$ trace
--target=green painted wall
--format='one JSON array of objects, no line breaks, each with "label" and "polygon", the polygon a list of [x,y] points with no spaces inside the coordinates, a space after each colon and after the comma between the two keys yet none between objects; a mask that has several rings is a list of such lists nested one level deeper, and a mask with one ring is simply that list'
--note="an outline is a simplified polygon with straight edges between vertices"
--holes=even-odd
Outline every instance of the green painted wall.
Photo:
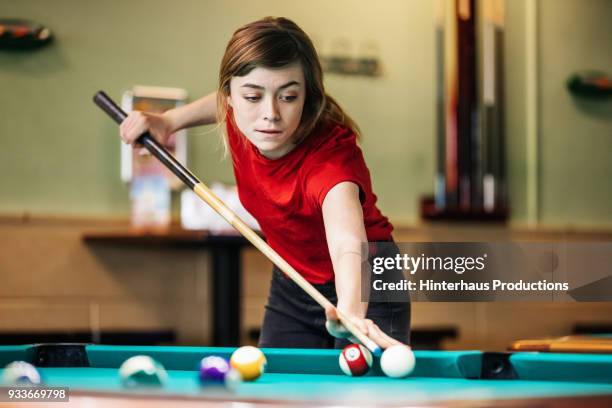
[{"label": "green painted wall", "polygon": [[612,97],[605,102],[578,99],[571,96],[563,86],[568,76],[579,70],[603,70],[612,76],[612,1],[606,0],[547,0],[542,2],[539,37],[541,86],[540,90],[541,154],[540,158],[541,190],[540,210],[542,222],[549,225],[567,224],[612,225]]},{"label": "green painted wall", "polygon": [[[297,21],[312,37],[321,53],[328,53],[344,41],[353,55],[373,45],[384,64],[384,74],[380,78],[364,79],[329,75],[325,81],[328,89],[360,124],[364,133],[363,146],[382,209],[398,224],[418,221],[418,197],[433,190],[434,158],[434,69],[433,4],[430,0],[385,1],[383,5],[349,0],[296,2],[267,0],[254,2],[177,0],[173,2],[155,1],[0,0],[0,16],[25,17],[44,22],[54,30],[57,40],[53,46],[30,53],[0,53],[0,214],[125,215],[129,213],[128,189],[119,180],[119,144],[116,128],[89,100],[99,88],[116,98],[133,84],[186,87],[192,99],[215,88],[219,60],[232,31],[240,25],[266,15],[284,15]],[[540,86],[541,130],[541,219],[545,224],[612,225],[612,162],[612,125],[610,121],[610,104],[576,104],[565,91],[562,83],[575,66],[612,68],[612,56],[601,51],[610,44],[612,3],[605,0],[561,0],[562,8],[551,0],[539,3],[541,16],[540,35],[542,81]],[[526,217],[524,109],[524,21],[525,1],[511,0],[507,6],[508,139],[510,187],[514,221],[521,224]],[[190,167],[205,181],[232,181],[230,162],[224,161],[215,130],[200,128],[190,132]],[[568,181],[581,180],[573,195],[568,194]]]},{"label": "green painted wall", "polygon": [[527,197],[527,145],[526,106],[525,101],[527,97],[526,80],[526,24],[525,20],[526,8],[526,1],[511,1],[506,3],[505,16],[506,27],[505,36],[505,48],[504,59],[506,63],[505,69],[506,115],[507,152],[508,192],[511,202],[511,214],[513,221],[524,222],[528,219]]}]

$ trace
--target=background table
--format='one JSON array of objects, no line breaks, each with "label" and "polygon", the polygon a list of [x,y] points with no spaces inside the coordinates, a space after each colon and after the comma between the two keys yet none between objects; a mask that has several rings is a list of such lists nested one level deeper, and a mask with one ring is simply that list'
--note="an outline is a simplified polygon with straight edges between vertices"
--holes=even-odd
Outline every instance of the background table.
[{"label": "background table", "polygon": [[129,231],[94,233],[87,233],[83,235],[83,240],[89,244],[118,245],[129,245],[152,246],[156,245],[173,246],[184,248],[201,248],[209,249],[212,257],[212,286],[213,346],[236,346],[240,344],[241,302],[241,250],[246,246],[251,245],[244,237],[237,235],[214,235],[204,231],[172,230],[166,233],[154,233],[146,234],[135,231]]}]

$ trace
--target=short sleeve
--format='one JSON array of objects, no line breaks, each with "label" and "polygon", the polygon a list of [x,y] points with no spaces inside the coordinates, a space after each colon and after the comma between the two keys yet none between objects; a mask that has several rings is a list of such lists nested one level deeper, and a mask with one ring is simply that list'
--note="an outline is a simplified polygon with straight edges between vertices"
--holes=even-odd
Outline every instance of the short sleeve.
[{"label": "short sleeve", "polygon": [[333,164],[323,164],[314,171],[310,173],[307,183],[307,196],[313,201],[317,207],[321,207],[329,191],[338,184],[344,182],[354,182],[359,188],[359,194],[360,202],[363,204],[365,200],[365,193],[363,181],[350,167],[344,167]]},{"label": "short sleeve", "polygon": [[306,186],[306,194],[317,207],[321,207],[328,192],[339,183],[348,181],[357,184],[360,191],[359,195],[362,205],[365,200],[368,182],[368,172],[361,152],[356,143],[356,135],[345,128],[336,128],[329,137],[328,141],[320,146],[310,159],[308,163]]}]

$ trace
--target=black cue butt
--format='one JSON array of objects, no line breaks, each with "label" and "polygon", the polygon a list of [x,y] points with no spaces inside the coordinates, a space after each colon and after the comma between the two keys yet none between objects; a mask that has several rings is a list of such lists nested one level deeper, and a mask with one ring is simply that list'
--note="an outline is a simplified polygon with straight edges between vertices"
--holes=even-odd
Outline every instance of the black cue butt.
[{"label": "black cue butt", "polygon": [[[147,132],[138,138],[137,142],[143,145],[154,156],[159,160],[192,190],[201,182],[160,144]],[[94,103],[97,105],[118,124],[121,124],[128,115],[103,91],[98,91],[93,98]]]},{"label": "black cue butt", "polygon": [[98,91],[93,98],[94,103],[97,105],[111,117],[117,124],[121,124],[128,115],[118,106],[115,103],[104,91]]}]

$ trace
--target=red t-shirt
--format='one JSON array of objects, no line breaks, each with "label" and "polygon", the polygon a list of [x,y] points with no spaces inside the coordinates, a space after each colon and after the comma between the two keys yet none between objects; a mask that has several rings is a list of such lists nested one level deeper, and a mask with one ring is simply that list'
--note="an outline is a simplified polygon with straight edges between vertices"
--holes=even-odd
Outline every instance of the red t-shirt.
[{"label": "red t-shirt", "polygon": [[368,241],[382,241],[390,239],[393,228],[388,220],[375,205],[377,198],[372,190],[370,175],[361,151],[356,142],[356,135],[350,130],[338,124],[330,124],[313,133],[286,155],[277,159],[267,159],[237,128],[230,110],[227,117],[227,134],[240,200],[246,209],[256,218],[269,245],[310,282],[315,284],[326,283],[335,278],[327,244],[322,213],[322,204],[328,191],[337,184],[344,181],[351,181],[359,186],[365,226]]}]

